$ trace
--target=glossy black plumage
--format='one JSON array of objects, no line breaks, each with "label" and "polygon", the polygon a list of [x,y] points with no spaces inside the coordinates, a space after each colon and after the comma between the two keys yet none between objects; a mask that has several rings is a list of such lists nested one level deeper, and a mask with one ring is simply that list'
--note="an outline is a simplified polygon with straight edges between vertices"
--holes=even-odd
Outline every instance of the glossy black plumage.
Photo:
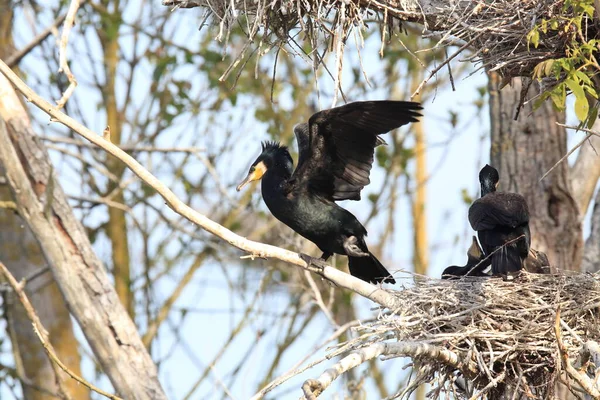
[{"label": "glossy black plumage", "polygon": [[301,235],[316,244],[323,252],[322,259],[327,259],[334,253],[348,255],[350,274],[369,282],[396,282],[387,270],[369,251],[364,239],[368,232],[351,213],[337,205],[335,201],[348,199],[359,200],[362,188],[368,184],[376,146],[385,143],[378,135],[417,120],[421,107],[419,103],[396,101],[369,101],[351,103],[343,106],[315,113],[307,123],[297,125],[294,129],[299,148],[298,167],[293,171],[293,162],[287,148],[276,143],[265,143],[261,154],[252,165],[246,179],[238,186],[238,190],[249,181],[262,178],[262,195],[267,206],[275,217]]},{"label": "glossy black plumage", "polygon": [[472,236],[472,243],[467,252],[467,263],[463,266],[450,266],[445,269],[442,274],[442,279],[451,279],[463,276],[479,277],[490,276],[483,271],[491,265],[491,260],[484,255],[479,245],[475,236]]},{"label": "glossy black plumage", "polygon": [[485,255],[490,257],[493,275],[505,275],[522,270],[524,261],[528,255],[530,246],[529,211],[524,197],[516,193],[496,192],[499,176],[497,170],[487,164],[481,171],[479,176],[482,197],[474,202],[469,210],[469,221],[472,227],[478,234],[479,241]]}]

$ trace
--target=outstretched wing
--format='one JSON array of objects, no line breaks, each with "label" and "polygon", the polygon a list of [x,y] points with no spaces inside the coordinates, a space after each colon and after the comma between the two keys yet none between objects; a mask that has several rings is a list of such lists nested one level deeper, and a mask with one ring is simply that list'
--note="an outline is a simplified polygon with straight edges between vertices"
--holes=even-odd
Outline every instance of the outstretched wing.
[{"label": "outstretched wing", "polygon": [[422,109],[419,103],[399,101],[367,101],[353,103],[316,113],[310,118],[308,124],[297,125],[294,130],[298,141],[299,153],[299,162],[292,178],[293,185],[307,185],[312,192],[333,200],[359,200],[361,190],[370,182],[369,177],[374,157],[375,146],[386,143],[378,135],[412,122],[416,122],[421,115],[418,111]]},{"label": "outstretched wing", "polygon": [[298,167],[303,163],[306,156],[310,153],[309,146],[310,139],[309,136],[309,123],[302,123],[294,126],[294,132],[298,146]]},{"label": "outstretched wing", "polygon": [[469,221],[472,227],[476,231],[489,230],[500,227],[514,228],[529,221],[529,213],[527,203],[522,195],[515,193],[493,192],[475,201],[469,209]]}]

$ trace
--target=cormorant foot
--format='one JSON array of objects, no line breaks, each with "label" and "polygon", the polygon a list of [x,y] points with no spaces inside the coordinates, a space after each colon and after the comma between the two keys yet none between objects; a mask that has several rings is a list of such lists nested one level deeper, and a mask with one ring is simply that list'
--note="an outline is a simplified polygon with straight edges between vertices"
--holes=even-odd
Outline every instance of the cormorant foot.
[{"label": "cormorant foot", "polygon": [[312,266],[322,271],[323,270],[325,266],[329,266],[330,265],[323,260],[318,258],[317,258],[301,253],[300,254],[300,258],[304,261],[310,266]]},{"label": "cormorant foot", "polygon": [[320,258],[321,260],[326,261],[334,254],[330,252],[323,252],[323,253]]},{"label": "cormorant foot", "polygon": [[344,241],[343,246],[348,256],[359,257],[366,257],[370,256],[370,254],[363,251],[358,247],[357,242],[357,238],[354,236],[348,236]]}]

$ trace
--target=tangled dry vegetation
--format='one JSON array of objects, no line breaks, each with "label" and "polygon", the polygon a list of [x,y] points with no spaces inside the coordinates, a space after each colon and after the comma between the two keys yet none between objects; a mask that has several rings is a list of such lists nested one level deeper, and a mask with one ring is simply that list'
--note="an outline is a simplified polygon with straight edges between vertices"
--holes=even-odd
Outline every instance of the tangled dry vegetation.
[{"label": "tangled dry vegetation", "polygon": [[[260,57],[273,48],[286,44],[287,50],[309,60],[317,69],[327,51],[333,51],[336,55],[339,73],[347,40],[353,33],[361,36],[368,26],[379,24],[382,37],[382,53],[387,40],[396,33],[402,22],[413,22],[423,26],[423,36],[438,40],[434,48],[452,45],[459,48],[447,57],[446,62],[453,59],[465,49],[470,49],[470,54],[466,60],[497,71],[506,77],[530,76],[534,67],[540,62],[547,59],[565,57],[568,52],[569,41],[575,37],[568,33],[573,21],[573,8],[565,5],[570,1],[508,0],[477,1],[467,0],[217,0],[163,0],[163,4],[174,9],[200,7],[206,11],[206,18],[211,24],[220,26],[216,39],[226,42],[233,27],[242,26],[248,38],[246,46],[234,57],[231,66],[221,79],[225,79],[235,66],[242,67],[244,58],[257,51]],[[543,20],[555,22],[554,30],[536,35],[534,47],[528,34]],[[598,35],[598,28],[593,21],[585,19],[581,32],[583,42]],[[305,39],[311,43],[313,51],[305,53],[302,46]],[[440,70],[442,63],[431,75]]]},{"label": "tangled dry vegetation", "polygon": [[304,386],[305,396],[319,395],[337,376],[368,359],[380,356],[387,358],[411,356],[416,371],[404,391],[393,397],[407,398],[419,384],[430,383],[429,398],[439,398],[443,392],[450,398],[531,398],[540,399],[553,398],[555,383],[563,381],[581,399],[585,392],[593,398],[600,397],[600,274],[545,275],[524,273],[512,282],[497,278],[465,278],[453,281],[423,278],[405,289],[393,293],[402,300],[399,309],[382,314],[376,321],[355,328],[359,336],[332,352],[330,356],[344,355],[343,359],[317,379],[307,381]]}]

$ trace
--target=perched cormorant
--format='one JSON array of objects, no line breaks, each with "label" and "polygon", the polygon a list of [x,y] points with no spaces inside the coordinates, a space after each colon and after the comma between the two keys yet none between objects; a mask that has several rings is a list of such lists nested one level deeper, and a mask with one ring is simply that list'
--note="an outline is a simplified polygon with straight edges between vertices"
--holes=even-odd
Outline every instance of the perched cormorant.
[{"label": "perched cormorant", "polygon": [[339,200],[359,200],[361,190],[368,184],[376,146],[385,143],[378,135],[412,122],[416,122],[422,108],[419,103],[398,101],[367,101],[353,103],[316,113],[310,117],[309,121],[295,126],[294,131],[299,148],[298,165],[293,171],[293,161],[286,147],[274,142],[263,143],[262,152],[252,165],[247,176],[237,188],[238,192],[248,182],[262,179],[262,196],[268,208],[275,217],[301,235],[316,244],[323,253],[321,259],[326,260],[334,253],[348,256],[350,274],[368,282],[384,282],[395,283],[394,279],[381,263],[369,251],[364,239],[368,232],[354,215],[334,203]]},{"label": "perched cormorant", "polygon": [[486,258],[479,245],[475,236],[472,236],[472,243],[467,252],[468,259],[465,266],[450,266],[445,269],[442,274],[442,279],[451,279],[455,277],[465,276],[478,277],[490,276],[483,271],[490,266],[490,258]]},{"label": "perched cormorant", "polygon": [[472,227],[478,234],[479,241],[485,255],[491,258],[492,270],[492,275],[504,275],[522,270],[524,261],[528,256],[530,244],[529,213],[526,201],[522,195],[515,193],[496,192],[499,179],[499,175],[496,169],[486,164],[480,172],[479,177],[481,188],[481,197],[472,204],[469,210],[469,221]]}]

